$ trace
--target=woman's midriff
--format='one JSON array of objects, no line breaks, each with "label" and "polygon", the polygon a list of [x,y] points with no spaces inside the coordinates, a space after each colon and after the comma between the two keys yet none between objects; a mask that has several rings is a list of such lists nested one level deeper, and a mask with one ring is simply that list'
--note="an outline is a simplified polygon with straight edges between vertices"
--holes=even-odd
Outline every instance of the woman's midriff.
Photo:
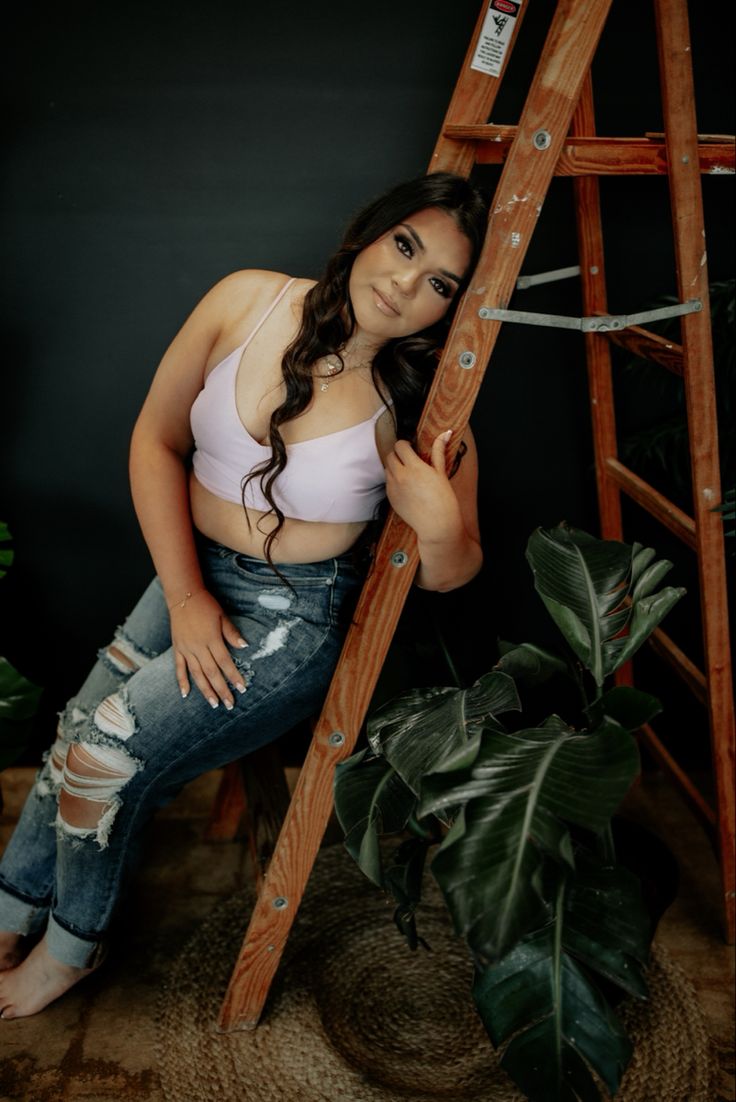
[{"label": "woman's midriff", "polygon": [[[249,527],[243,507],[239,504],[226,501],[206,490],[191,471],[190,476],[190,497],[193,522],[197,530],[207,537],[233,550],[258,558],[266,559],[264,547],[266,537],[275,525],[275,519],[256,510],[248,509]],[[366,526],[366,522],[324,523],[286,518],[282,529],[271,550],[273,562],[315,562],[341,555],[350,549]]]}]

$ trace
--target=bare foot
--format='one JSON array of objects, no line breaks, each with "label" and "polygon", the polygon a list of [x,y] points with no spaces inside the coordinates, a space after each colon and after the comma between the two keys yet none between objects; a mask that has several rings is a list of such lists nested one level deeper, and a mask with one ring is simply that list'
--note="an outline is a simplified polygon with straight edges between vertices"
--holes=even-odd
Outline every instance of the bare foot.
[{"label": "bare foot", "polygon": [[39,1012],[94,970],[68,966],[58,961],[48,953],[45,937],[34,948],[25,960],[18,966],[0,974],[0,1018],[6,1020],[29,1016]]},{"label": "bare foot", "polygon": [[0,972],[15,968],[21,961],[25,954],[23,950],[23,943],[26,939],[20,934],[7,931],[0,931]]}]

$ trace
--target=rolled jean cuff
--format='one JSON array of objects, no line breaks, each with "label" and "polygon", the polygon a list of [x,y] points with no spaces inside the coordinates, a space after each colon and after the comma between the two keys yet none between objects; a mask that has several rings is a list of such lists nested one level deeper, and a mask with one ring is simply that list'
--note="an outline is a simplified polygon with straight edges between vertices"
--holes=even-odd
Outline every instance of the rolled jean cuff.
[{"label": "rolled jean cuff", "polygon": [[46,942],[49,953],[56,960],[71,967],[80,968],[92,968],[100,964],[105,954],[105,944],[101,941],[90,941],[69,932],[57,922],[52,914],[49,918],[46,936]]},{"label": "rolled jean cuff", "polygon": [[34,904],[21,899],[0,887],[0,930],[25,936],[34,935],[42,931],[48,918],[48,906],[44,904]]}]

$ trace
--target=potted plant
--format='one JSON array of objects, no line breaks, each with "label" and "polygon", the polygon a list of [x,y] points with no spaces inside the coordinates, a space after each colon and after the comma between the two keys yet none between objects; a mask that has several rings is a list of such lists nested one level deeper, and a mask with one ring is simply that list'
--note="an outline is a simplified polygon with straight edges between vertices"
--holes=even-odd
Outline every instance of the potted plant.
[{"label": "potted plant", "polygon": [[[570,651],[562,658],[532,644],[504,645],[498,665],[469,688],[445,687],[413,690],[384,705],[368,721],[368,747],[337,767],[336,808],[348,850],[371,880],[395,896],[395,920],[413,948],[422,943],[415,917],[426,859],[432,849],[431,870],[446,900],[456,931],[465,938],[476,966],[472,997],[502,1065],[531,1100],[598,1099],[600,1082],[614,1095],[631,1054],[631,1045],[614,1009],[618,992],[646,998],[645,968],[653,929],[637,877],[617,859],[611,820],[640,769],[634,731],[661,709],[657,699],[627,685],[609,687],[610,676],[630,659],[685,591],[659,585],[671,565],[641,546],[601,540],[563,525],[533,532],[526,551],[537,589]],[[519,688],[561,677],[569,679],[581,704],[572,724],[554,713],[526,728],[506,718],[521,710]],[[402,834],[398,848],[387,858],[379,842],[383,834]]]}]

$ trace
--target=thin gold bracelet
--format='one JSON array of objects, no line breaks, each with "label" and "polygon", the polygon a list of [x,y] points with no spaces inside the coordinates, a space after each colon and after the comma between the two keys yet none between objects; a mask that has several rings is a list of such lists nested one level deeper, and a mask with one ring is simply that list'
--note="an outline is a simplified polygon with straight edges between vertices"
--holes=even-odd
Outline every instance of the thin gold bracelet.
[{"label": "thin gold bracelet", "polygon": [[[193,592],[187,591],[183,599],[183,600],[175,602],[172,605],[168,606],[170,612],[177,608],[183,608],[188,600],[193,596]],[[194,591],[195,596],[200,591]]]}]

